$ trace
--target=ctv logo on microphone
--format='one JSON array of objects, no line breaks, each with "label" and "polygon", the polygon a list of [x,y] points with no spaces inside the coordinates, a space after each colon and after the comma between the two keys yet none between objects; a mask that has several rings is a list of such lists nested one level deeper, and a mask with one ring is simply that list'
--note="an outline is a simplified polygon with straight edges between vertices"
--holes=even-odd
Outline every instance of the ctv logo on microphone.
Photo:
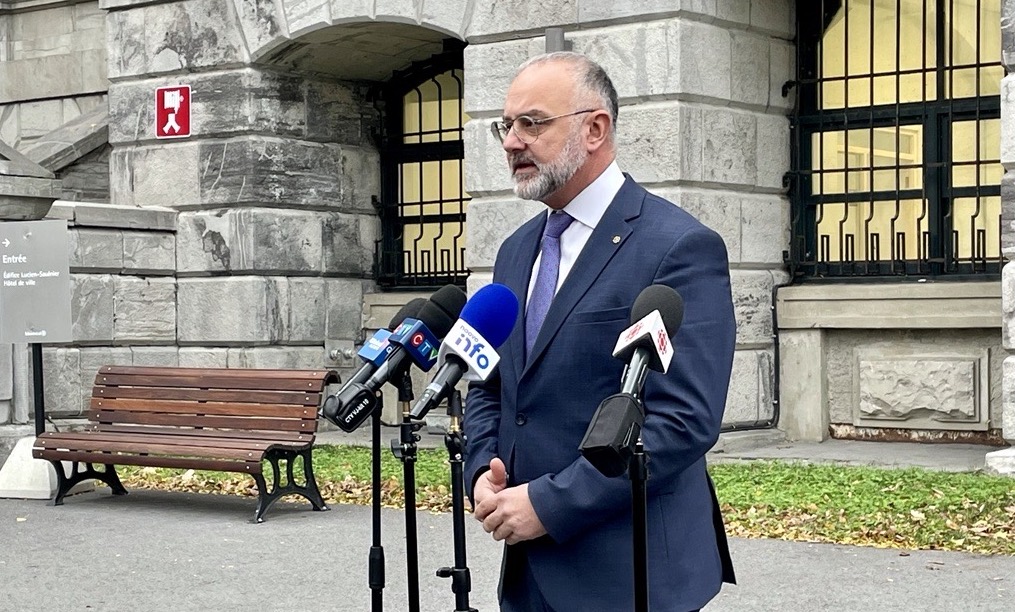
[{"label": "ctv logo on microphone", "polygon": [[422,322],[414,319],[406,319],[392,334],[390,341],[400,345],[412,356],[414,362],[424,371],[429,371],[436,362],[439,353],[436,348],[438,341]]},{"label": "ctv logo on microphone", "polygon": [[462,380],[471,381],[484,381],[489,378],[499,361],[499,354],[490,346],[488,341],[467,323],[460,318],[451,329],[445,342],[441,347],[439,361],[446,361],[448,353],[454,353],[468,369],[463,375]]},{"label": "ctv logo on microphone", "polygon": [[411,336],[409,342],[411,346],[415,348],[418,352],[429,360],[436,360],[439,351],[428,341],[423,333],[417,332]]}]

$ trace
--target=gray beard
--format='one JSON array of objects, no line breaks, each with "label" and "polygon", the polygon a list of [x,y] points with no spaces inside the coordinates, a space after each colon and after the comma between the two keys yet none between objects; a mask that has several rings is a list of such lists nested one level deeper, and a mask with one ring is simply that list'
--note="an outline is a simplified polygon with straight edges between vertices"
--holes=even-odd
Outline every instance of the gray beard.
[{"label": "gray beard", "polygon": [[521,199],[543,201],[549,196],[563,187],[576,173],[588,158],[588,153],[582,149],[580,140],[574,134],[567,142],[557,159],[542,165],[536,165],[537,171],[534,176],[520,179],[513,175],[515,181],[514,192]]}]

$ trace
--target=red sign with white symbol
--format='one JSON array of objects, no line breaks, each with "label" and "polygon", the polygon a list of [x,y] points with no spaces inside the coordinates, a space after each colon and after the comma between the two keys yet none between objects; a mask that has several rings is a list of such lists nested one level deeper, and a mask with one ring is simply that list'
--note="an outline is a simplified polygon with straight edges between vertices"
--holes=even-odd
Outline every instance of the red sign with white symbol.
[{"label": "red sign with white symbol", "polygon": [[156,89],[156,138],[182,138],[191,136],[191,90],[189,85],[162,87]]}]

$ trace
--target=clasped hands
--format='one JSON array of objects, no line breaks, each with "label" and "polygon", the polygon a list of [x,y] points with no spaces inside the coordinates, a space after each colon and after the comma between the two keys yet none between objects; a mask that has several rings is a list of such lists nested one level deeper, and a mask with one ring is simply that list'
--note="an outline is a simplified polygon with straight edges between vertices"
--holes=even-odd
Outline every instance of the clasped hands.
[{"label": "clasped hands", "polygon": [[508,487],[506,469],[502,460],[494,457],[490,463],[490,469],[477,478],[473,493],[475,503],[474,516],[483,523],[484,530],[492,535],[495,540],[513,544],[539,537],[547,533],[532,505],[528,493],[528,483],[513,487]]}]

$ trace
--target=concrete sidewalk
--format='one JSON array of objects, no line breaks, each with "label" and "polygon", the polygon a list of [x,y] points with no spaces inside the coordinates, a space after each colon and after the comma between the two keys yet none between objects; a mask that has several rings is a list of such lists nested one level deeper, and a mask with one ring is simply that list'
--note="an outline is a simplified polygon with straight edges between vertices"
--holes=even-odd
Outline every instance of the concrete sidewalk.
[{"label": "concrete sidewalk", "polygon": [[[14,611],[162,612],[215,611],[309,611],[368,612],[371,606],[366,571],[371,535],[370,508],[340,505],[327,512],[310,512],[308,504],[282,503],[268,512],[265,524],[251,524],[255,500],[248,498],[139,490],[115,499],[103,490],[67,498],[65,506],[53,507],[37,501],[0,500],[0,609]],[[940,552],[909,552],[765,540],[731,540],[740,585],[726,587],[707,610],[717,612],[769,612],[774,610],[885,612],[941,611],[988,612],[1015,608],[1015,557],[992,557]],[[452,516],[417,512],[422,612],[453,611],[456,603],[448,580],[434,577],[435,568],[453,564]],[[483,612],[496,611],[495,593],[501,550],[475,520],[467,519],[468,561],[473,581],[469,604]],[[385,610],[407,610],[403,511],[384,510],[382,540],[386,555],[387,585],[384,591]]]},{"label": "concrete sidewalk", "polygon": [[[367,552],[371,543],[371,516],[369,507],[338,506],[327,512],[311,512],[308,504],[280,502],[268,512],[264,525],[250,523],[256,502],[251,498],[137,490],[125,497],[112,497],[106,489],[69,497],[61,508],[39,501],[0,499],[0,611],[312,611],[368,612],[371,608],[367,577]],[[726,587],[707,609],[718,612],[757,612],[778,610],[903,611],[987,611],[1015,609],[1015,557],[993,557],[934,551],[902,551],[780,541],[732,539],[731,545],[740,585]],[[888,444],[836,441],[814,444],[786,443],[776,431],[726,434],[710,455],[710,461],[781,459],[963,470],[979,469],[989,448],[969,445]],[[455,611],[455,599],[448,580],[435,577],[436,568],[453,564],[452,516],[416,512],[422,612]],[[468,563],[472,574],[471,605],[481,611],[495,611],[501,545],[491,540],[478,523],[467,516]],[[387,509],[383,513],[382,542],[386,557],[385,610],[407,610],[404,511]],[[350,434],[337,431],[319,433],[320,443],[370,445],[369,426]],[[420,447],[443,448],[443,436],[424,433]],[[398,434],[397,428],[385,427],[381,435],[384,450]]]}]

